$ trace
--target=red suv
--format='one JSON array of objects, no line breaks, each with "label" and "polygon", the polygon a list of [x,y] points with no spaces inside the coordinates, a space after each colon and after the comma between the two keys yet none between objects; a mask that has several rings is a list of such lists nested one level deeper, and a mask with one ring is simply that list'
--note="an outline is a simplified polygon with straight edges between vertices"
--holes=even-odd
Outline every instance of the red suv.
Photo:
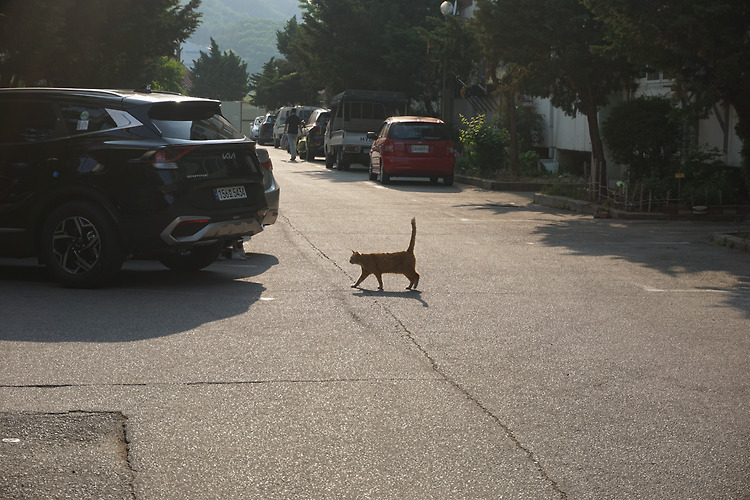
[{"label": "red suv", "polygon": [[367,137],[374,141],[370,150],[369,172],[370,180],[377,180],[379,175],[382,183],[387,184],[394,176],[415,177],[429,177],[434,183],[441,177],[447,186],[453,185],[455,159],[453,145],[444,122],[436,118],[413,116],[396,116],[386,119],[377,133],[369,132]]}]

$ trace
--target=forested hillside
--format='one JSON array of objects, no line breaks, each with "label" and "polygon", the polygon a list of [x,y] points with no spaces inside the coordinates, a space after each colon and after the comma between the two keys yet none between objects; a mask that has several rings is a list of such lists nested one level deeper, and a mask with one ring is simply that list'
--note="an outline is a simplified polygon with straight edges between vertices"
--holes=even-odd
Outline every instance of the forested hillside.
[{"label": "forested hillside", "polygon": [[247,62],[247,69],[250,74],[262,71],[263,64],[273,57],[280,57],[276,45],[276,31],[283,29],[289,19],[295,15],[300,16],[299,0],[203,0],[198,10],[203,13],[201,25],[183,47],[182,61],[190,67],[192,60],[199,56],[199,49],[207,53],[211,38],[215,39],[221,51],[232,50]]}]

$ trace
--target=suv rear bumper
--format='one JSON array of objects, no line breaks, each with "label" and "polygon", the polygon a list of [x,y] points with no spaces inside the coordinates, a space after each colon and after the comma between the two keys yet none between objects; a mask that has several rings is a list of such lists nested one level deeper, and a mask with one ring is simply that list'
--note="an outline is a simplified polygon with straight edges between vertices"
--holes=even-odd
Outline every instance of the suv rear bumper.
[{"label": "suv rear bumper", "polygon": [[162,240],[169,246],[183,245],[187,243],[208,242],[226,239],[238,238],[244,236],[251,236],[262,232],[263,226],[261,222],[266,215],[267,210],[258,213],[256,217],[221,221],[211,221],[208,217],[182,216],[176,218],[164,228],[160,235]]}]

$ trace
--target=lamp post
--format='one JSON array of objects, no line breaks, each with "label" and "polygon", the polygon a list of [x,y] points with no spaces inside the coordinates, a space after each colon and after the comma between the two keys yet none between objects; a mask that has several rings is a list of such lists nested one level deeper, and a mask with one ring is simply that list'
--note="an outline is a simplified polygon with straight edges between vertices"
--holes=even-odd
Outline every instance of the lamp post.
[{"label": "lamp post", "polygon": [[[448,97],[447,80],[446,62],[444,59],[443,64],[441,100],[441,117],[444,122],[450,125],[452,124],[452,105],[450,110],[448,110],[449,102],[452,104],[452,95]],[[447,0],[446,0],[441,3],[440,8],[441,13],[447,18],[448,16],[456,14],[456,5]],[[453,87],[451,84],[451,90]]]}]

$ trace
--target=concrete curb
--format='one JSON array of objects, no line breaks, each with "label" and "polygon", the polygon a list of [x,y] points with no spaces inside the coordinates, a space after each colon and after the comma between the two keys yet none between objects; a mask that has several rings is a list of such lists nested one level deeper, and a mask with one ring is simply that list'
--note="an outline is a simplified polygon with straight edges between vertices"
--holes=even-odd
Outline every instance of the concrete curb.
[{"label": "concrete curb", "polygon": [[713,242],[720,246],[738,250],[744,252],[750,253],[750,240],[746,237],[741,237],[737,236],[737,233],[711,233],[709,236],[709,241]]},{"label": "concrete curb", "polygon": [[454,174],[454,181],[465,184],[472,185],[489,190],[503,191],[520,192],[534,192],[539,191],[550,183],[538,182],[520,182],[500,181],[467,176],[458,174]]},{"label": "concrete curb", "polygon": [[[603,208],[601,204],[559,196],[548,195],[537,192],[548,184],[542,183],[512,182],[502,182],[459,175],[455,175],[456,182],[477,186],[484,189],[501,191],[520,192],[535,192],[532,203],[547,207],[590,215],[598,218]],[[607,218],[626,220],[649,220],[658,221],[681,220],[698,220],[688,216],[674,217],[669,214],[660,212],[656,213],[630,212],[616,209],[611,209]],[[710,233],[708,237],[709,241],[728,248],[750,253],[750,239],[737,236],[737,233]]]}]

